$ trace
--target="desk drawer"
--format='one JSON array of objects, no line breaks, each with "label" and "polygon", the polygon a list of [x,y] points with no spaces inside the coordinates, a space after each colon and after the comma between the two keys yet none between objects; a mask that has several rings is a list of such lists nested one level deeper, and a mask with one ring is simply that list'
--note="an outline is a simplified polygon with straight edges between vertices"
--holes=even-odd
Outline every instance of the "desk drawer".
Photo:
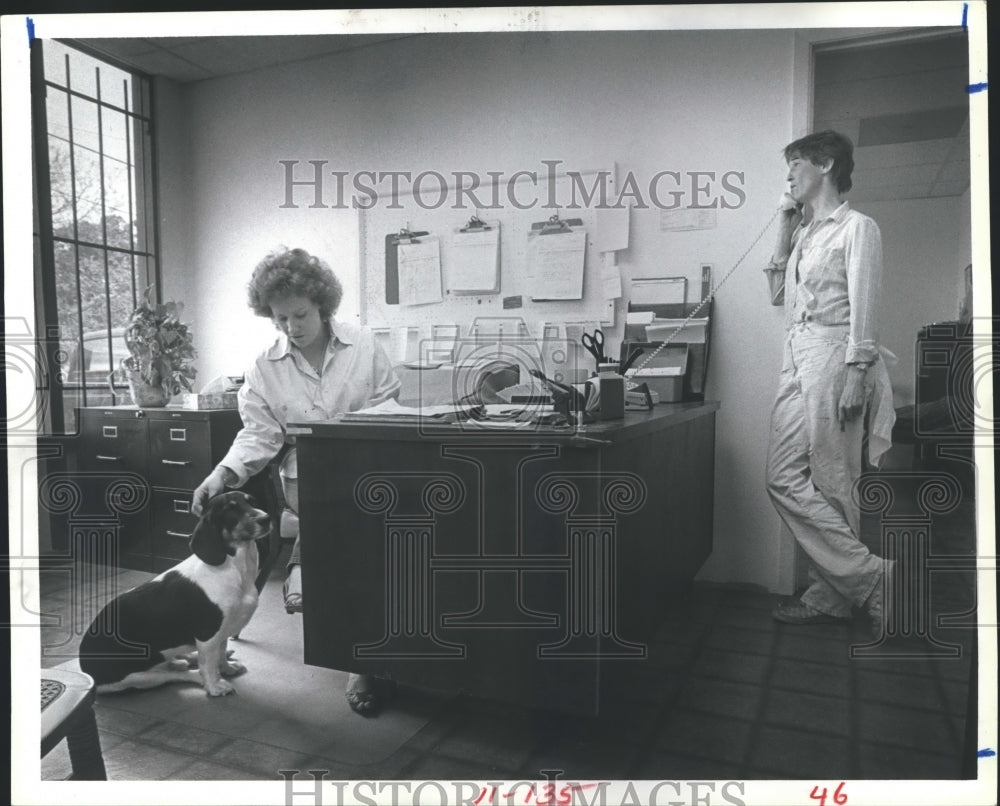
[{"label": "desk drawer", "polygon": [[152,525],[152,552],[155,556],[176,561],[184,559],[191,554],[189,541],[199,519],[190,512],[192,493],[188,491],[172,491],[156,490],[153,494]]},{"label": "desk drawer", "polygon": [[208,422],[178,420],[149,420],[150,461],[150,479],[153,485],[187,489],[195,489],[212,469],[210,430]]},{"label": "desk drawer", "polygon": [[148,454],[146,435],[147,421],[143,419],[126,419],[122,417],[104,416],[99,412],[84,412],[81,425],[82,442],[80,460],[80,468],[86,471],[128,471],[145,475]]}]

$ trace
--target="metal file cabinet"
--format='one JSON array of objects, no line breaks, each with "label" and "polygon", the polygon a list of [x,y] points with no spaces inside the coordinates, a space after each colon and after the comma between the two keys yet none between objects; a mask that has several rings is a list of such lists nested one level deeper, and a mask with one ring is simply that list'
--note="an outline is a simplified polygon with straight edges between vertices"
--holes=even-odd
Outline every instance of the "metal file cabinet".
[{"label": "metal file cabinet", "polygon": [[[113,562],[122,567],[150,571],[163,571],[190,554],[188,542],[197,520],[190,510],[193,490],[224,456],[242,425],[237,409],[199,411],[171,407],[148,409],[123,406],[77,409],[80,437],[75,481],[80,492],[78,508],[70,515],[70,534],[91,534],[101,546],[84,546],[95,561]],[[92,522],[102,526],[81,532],[79,524]]]}]

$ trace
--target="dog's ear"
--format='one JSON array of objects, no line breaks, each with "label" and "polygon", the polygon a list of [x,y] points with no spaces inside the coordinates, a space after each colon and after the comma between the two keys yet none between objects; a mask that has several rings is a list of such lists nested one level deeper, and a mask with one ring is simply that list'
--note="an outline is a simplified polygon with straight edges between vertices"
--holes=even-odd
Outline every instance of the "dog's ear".
[{"label": "dog's ear", "polygon": [[222,532],[223,511],[225,507],[225,500],[223,496],[218,496],[209,502],[192,535],[190,545],[192,552],[208,565],[218,566],[224,563],[228,554]]}]

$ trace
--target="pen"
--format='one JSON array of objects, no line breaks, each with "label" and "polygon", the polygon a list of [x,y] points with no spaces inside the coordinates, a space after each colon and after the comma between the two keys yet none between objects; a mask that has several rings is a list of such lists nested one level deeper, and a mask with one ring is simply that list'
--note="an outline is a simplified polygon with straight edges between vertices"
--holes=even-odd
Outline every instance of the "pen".
[{"label": "pen", "polygon": [[624,375],[625,373],[644,352],[642,348],[635,348],[621,366],[618,374]]}]

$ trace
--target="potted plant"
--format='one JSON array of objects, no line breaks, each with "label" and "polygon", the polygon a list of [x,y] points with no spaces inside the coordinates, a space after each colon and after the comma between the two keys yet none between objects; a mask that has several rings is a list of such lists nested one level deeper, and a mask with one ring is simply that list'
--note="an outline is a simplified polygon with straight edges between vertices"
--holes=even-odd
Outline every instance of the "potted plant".
[{"label": "potted plant", "polygon": [[128,381],[134,403],[140,407],[162,407],[182,389],[192,390],[191,382],[197,373],[192,361],[196,354],[191,333],[187,325],[178,320],[184,304],[172,302],[161,304],[152,301],[152,285],[146,289],[142,303],[131,314],[124,332],[125,343],[131,355],[121,361],[121,367]]}]

